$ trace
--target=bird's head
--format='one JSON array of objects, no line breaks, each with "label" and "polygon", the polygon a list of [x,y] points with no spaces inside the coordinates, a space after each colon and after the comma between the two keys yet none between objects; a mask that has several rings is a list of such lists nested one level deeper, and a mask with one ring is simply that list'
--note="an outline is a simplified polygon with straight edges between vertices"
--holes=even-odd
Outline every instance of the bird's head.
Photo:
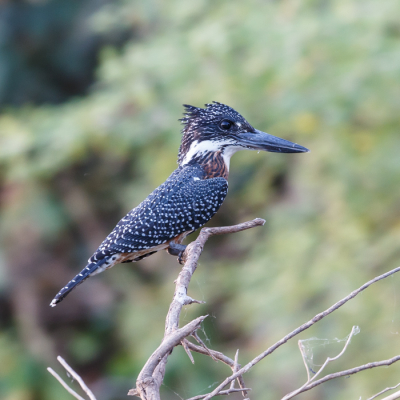
[{"label": "bird's head", "polygon": [[178,164],[181,165],[189,164],[203,158],[205,154],[219,152],[223,157],[228,169],[230,157],[236,152],[240,150],[261,150],[270,152],[293,153],[309,152],[307,148],[283,139],[276,137],[253,128],[245,119],[245,118],[232,108],[226,105],[216,102],[210,104],[206,104],[204,109],[188,105],[184,105],[185,109],[184,117],[180,120],[184,125],[182,132],[183,135],[178,157]]}]

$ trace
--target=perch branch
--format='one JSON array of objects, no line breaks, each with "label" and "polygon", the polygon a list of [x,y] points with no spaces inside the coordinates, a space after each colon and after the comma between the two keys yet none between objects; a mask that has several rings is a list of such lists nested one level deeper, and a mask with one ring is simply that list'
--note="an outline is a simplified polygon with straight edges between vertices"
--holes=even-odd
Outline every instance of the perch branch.
[{"label": "perch branch", "polygon": [[[263,359],[289,340],[306,330],[319,321],[336,310],[355,297],[361,292],[373,284],[394,274],[400,271],[400,266],[375,278],[367,282],[333,305],[324,311],[316,315],[310,320],[297,328],[284,337],[260,354],[238,371],[227,378],[203,399],[208,400],[218,394],[223,388],[240,375],[242,375]],[[320,380],[313,383],[318,382],[326,378],[326,376]]]},{"label": "perch branch", "polygon": [[[168,356],[172,351],[175,346],[182,343],[186,351],[191,350],[193,345],[187,341],[183,342],[185,338],[195,333],[206,316],[200,317],[189,323],[184,327],[179,329],[179,322],[181,311],[184,305],[201,302],[193,299],[187,295],[188,288],[191,278],[197,267],[198,261],[206,242],[210,236],[238,232],[258,226],[264,225],[265,221],[259,218],[246,222],[237,225],[225,227],[203,228],[196,240],[187,246],[184,255],[185,263],[175,283],[175,292],[166,319],[164,337],[159,347],[151,356],[144,366],[137,379],[136,388],[129,391],[128,395],[138,395],[144,400],[160,400],[159,389],[164,378],[166,364]],[[241,389],[235,389],[232,391],[245,390],[243,380],[239,379]],[[215,354],[203,349],[207,355]],[[233,368],[235,364],[231,359]]]}]

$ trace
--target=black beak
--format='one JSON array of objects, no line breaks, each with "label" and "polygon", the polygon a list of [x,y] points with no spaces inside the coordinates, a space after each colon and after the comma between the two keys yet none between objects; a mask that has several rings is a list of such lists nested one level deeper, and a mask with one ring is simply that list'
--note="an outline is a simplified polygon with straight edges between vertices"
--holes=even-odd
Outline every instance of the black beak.
[{"label": "black beak", "polygon": [[285,140],[255,129],[255,132],[244,132],[237,135],[240,146],[241,145],[244,147],[256,150],[261,150],[270,152],[293,153],[298,153],[309,152],[308,149],[295,143]]}]

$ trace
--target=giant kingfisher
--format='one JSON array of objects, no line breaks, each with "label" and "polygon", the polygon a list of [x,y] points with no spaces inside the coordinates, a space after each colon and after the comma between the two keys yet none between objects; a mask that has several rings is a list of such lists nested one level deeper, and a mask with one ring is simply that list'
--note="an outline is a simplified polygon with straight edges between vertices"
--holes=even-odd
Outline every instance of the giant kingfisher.
[{"label": "giant kingfisher", "polygon": [[202,108],[186,105],[184,117],[180,120],[183,124],[181,143],[178,156],[178,168],[140,204],[121,219],[114,229],[105,239],[90,258],[86,267],[59,291],[51,303],[53,307],[62,300],[78,285],[90,276],[97,274],[119,263],[138,261],[165,248],[170,254],[181,256],[186,246],[181,244],[185,237],[201,227],[213,217],[222,204],[227,194],[230,157],[239,150],[259,150],[284,153],[300,153],[310,151],[302,146],[255,129],[233,108],[215,101]]}]

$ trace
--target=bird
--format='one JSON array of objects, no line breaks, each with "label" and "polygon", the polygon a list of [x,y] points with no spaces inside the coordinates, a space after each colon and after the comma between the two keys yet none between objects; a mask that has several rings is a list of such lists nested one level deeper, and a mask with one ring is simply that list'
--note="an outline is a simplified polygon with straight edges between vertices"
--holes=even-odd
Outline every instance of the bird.
[{"label": "bird", "polygon": [[182,243],[186,236],[200,228],[214,216],[224,201],[228,191],[228,181],[230,161],[232,155],[241,150],[252,150],[282,153],[306,153],[308,149],[295,143],[279,138],[256,129],[240,114],[230,106],[214,101],[203,108],[184,104],[184,116],[180,120],[183,125],[181,142],[178,154],[178,168],[141,203],[120,220],[112,232],[108,235],[89,259],[86,267],[59,291],[49,305],[53,307],[63,300],[72,290],[88,278],[114,266],[119,263],[137,262],[165,248],[171,255],[179,256],[179,262],[186,247]]}]

